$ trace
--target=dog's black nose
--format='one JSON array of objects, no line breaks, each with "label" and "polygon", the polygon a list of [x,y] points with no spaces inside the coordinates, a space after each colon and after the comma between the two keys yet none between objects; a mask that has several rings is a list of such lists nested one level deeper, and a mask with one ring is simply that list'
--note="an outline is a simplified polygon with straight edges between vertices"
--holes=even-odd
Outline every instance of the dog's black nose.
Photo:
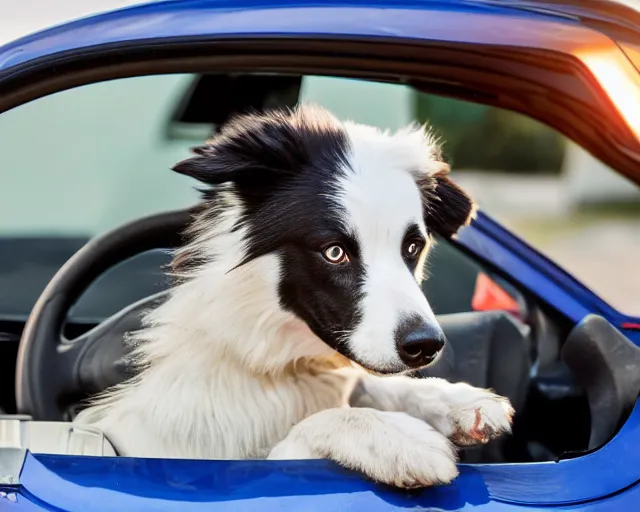
[{"label": "dog's black nose", "polygon": [[434,360],[445,344],[445,338],[443,333],[438,325],[424,322],[409,321],[400,326],[396,333],[396,344],[399,356],[406,365],[412,368],[417,368],[425,366]]}]

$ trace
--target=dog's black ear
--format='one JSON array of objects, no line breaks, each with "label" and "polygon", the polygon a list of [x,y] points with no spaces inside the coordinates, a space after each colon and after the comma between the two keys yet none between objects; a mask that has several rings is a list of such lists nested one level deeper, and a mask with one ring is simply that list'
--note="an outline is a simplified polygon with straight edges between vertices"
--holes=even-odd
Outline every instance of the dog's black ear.
[{"label": "dog's black ear", "polygon": [[229,122],[218,135],[204,145],[193,149],[196,155],[173,166],[175,172],[190,176],[206,184],[213,185],[231,181],[247,186],[279,183],[283,178],[295,176],[311,160],[322,161],[327,151],[342,152],[346,146],[346,137],[335,118],[326,110],[313,106],[302,106],[294,111],[273,110],[266,113],[239,116]]},{"label": "dog's black ear", "polygon": [[427,228],[445,238],[452,238],[462,226],[468,225],[475,215],[476,205],[469,195],[449,178],[448,169],[436,172],[430,176],[430,182],[428,186],[423,187],[423,198],[425,222]]},{"label": "dog's black ear", "polygon": [[184,160],[173,166],[172,170],[180,174],[186,175],[208,185],[215,185],[227,182],[243,182],[268,178],[272,179],[282,174],[287,174],[292,167],[286,158],[279,159],[277,152],[279,148],[269,147],[267,140],[262,143],[252,139],[248,133],[242,137],[238,136],[232,138],[222,135],[209,141],[203,146],[192,148],[196,156]]},{"label": "dog's black ear", "polygon": [[201,182],[212,185],[234,180],[239,170],[236,166],[228,165],[232,163],[227,161],[228,157],[217,157],[214,144],[192,148],[192,151],[198,155],[184,160],[173,166],[172,170],[176,172],[193,178]]}]

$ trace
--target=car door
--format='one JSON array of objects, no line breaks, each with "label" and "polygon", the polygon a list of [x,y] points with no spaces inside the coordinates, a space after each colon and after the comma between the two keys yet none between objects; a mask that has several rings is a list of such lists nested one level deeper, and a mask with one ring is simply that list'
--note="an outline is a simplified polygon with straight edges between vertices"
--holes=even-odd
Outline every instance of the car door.
[{"label": "car door", "polygon": [[[404,81],[423,89],[442,90],[446,84],[448,93],[518,110],[548,122],[630,177],[638,178],[636,127],[613,109],[610,93],[597,82],[599,70],[579,53],[594,44],[611,53],[622,78],[636,85],[637,77],[615,45],[601,34],[571,21],[541,13],[517,13],[509,9],[466,4],[398,6],[379,2],[355,5],[340,2],[300,3],[288,5],[231,5],[196,2],[161,2],[81,21],[0,48],[0,107],[2,111],[69,87],[125,76],[192,71],[203,68],[229,71],[241,69],[326,74]],[[460,476],[452,485],[415,492],[402,492],[377,486],[326,461],[202,461],[77,457],[25,454],[15,479],[0,481],[0,503],[18,509],[107,510],[121,509],[206,510],[267,510],[288,508],[310,510],[397,510],[408,508],[427,510],[539,510],[550,507],[566,510],[630,510],[639,497],[640,406],[636,405],[615,437],[594,452],[552,463],[462,466]],[[461,236],[461,244],[478,257],[509,274],[576,323],[594,310],[624,329],[622,318],[543,258],[486,218]],[[575,121],[580,115],[607,128],[606,137]]]}]

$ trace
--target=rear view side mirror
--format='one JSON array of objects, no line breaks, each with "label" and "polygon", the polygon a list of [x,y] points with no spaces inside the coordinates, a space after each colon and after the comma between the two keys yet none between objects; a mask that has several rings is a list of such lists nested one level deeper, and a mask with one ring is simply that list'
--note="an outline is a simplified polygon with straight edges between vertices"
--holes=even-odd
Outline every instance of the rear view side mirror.
[{"label": "rear view side mirror", "polygon": [[260,112],[274,108],[295,107],[299,98],[302,76],[265,75],[261,74],[208,74],[206,75],[197,75],[178,102],[172,114],[167,127],[167,138],[171,139],[195,137],[199,139],[209,137],[218,131],[222,125],[235,115],[253,112]]}]

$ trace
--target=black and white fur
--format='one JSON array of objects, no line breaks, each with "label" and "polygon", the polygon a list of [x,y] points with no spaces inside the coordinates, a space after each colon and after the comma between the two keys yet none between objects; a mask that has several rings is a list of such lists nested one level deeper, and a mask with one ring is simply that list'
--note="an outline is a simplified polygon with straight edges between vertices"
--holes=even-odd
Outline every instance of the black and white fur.
[{"label": "black and white fur", "polygon": [[[474,207],[470,198],[449,179],[438,145],[427,129],[413,126],[393,134],[353,123],[342,123],[320,107],[303,106],[294,111],[239,117],[175,170],[205,183],[202,203],[187,234],[189,242],[175,253],[172,269],[176,282],[167,301],[145,316],[144,329],[132,335],[140,368],[136,377],[98,397],[75,421],[101,428],[123,456],[242,459],[267,457],[273,459],[329,458],[382,482],[409,487],[449,482],[457,475],[455,445],[476,444],[510,430],[512,410],[507,399],[462,383],[452,384],[439,379],[414,379],[398,374],[429,362],[445,340],[420,286],[425,260],[434,232],[448,238],[470,219]],[[429,354],[403,353],[403,345],[415,331],[438,345]]]}]

